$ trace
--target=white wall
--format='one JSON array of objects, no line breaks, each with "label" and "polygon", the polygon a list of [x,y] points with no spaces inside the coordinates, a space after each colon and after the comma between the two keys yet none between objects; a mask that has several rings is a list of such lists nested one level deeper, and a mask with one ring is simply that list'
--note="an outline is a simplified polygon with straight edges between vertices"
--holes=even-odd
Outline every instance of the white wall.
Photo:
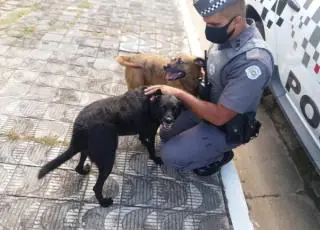
[{"label": "white wall", "polygon": [[193,25],[197,33],[196,35],[198,40],[199,40],[201,48],[202,51],[209,48],[210,42],[207,41],[205,37],[205,23],[200,15],[198,14],[193,5],[193,1],[186,1],[190,16],[193,23]]}]

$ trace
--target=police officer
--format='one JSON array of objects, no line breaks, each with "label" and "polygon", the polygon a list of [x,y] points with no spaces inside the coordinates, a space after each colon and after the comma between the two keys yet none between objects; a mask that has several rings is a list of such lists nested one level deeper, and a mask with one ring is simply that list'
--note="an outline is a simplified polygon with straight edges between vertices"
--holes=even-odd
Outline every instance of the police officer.
[{"label": "police officer", "polygon": [[221,128],[233,121],[238,114],[244,114],[251,111],[256,112],[262,95],[271,78],[274,64],[272,55],[252,19],[245,17],[245,0],[194,0],[194,7],[201,16],[206,24],[205,33],[206,39],[212,43],[208,51],[207,72],[210,85],[210,95],[208,100],[202,100],[180,89],[164,85],[149,86],[144,92],[149,95],[159,89],[164,93],[175,95],[183,101],[188,110],[182,113],[169,131],[163,127],[160,131],[160,137],[163,143],[160,151],[162,159],[165,165],[179,169],[190,170],[202,176],[213,174],[233,158],[232,150],[242,143],[227,142],[227,133]]}]

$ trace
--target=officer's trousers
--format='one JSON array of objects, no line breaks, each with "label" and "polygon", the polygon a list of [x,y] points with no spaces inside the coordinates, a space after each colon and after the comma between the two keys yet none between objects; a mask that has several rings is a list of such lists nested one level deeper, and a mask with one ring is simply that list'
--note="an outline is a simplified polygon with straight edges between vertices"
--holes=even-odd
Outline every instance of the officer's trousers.
[{"label": "officer's trousers", "polygon": [[161,128],[159,134],[162,141],[160,149],[160,154],[163,161],[166,166],[184,170],[192,170],[198,168],[204,167],[213,162],[222,158],[224,152],[231,150],[238,146],[234,145],[227,145],[226,140],[225,133],[218,129],[216,126],[208,124],[200,120],[196,115],[189,111],[184,111],[177,119],[170,129]]}]

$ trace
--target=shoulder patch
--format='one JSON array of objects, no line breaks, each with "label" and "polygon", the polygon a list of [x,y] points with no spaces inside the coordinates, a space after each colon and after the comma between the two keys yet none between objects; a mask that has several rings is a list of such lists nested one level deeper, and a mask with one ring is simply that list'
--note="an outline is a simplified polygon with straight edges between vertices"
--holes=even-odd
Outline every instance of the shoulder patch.
[{"label": "shoulder patch", "polygon": [[253,59],[259,59],[263,58],[263,54],[260,49],[253,49],[247,52],[246,53],[246,57],[248,60]]},{"label": "shoulder patch", "polygon": [[262,73],[260,68],[258,68],[260,67],[256,65],[252,65],[248,67],[245,70],[246,74],[249,79],[254,80],[258,78]]}]

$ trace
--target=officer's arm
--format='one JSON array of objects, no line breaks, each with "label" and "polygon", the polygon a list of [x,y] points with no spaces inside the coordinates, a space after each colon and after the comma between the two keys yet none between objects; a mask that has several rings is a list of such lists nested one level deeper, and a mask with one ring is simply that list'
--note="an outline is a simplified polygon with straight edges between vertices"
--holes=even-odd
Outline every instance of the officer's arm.
[{"label": "officer's arm", "polygon": [[218,126],[222,125],[229,121],[237,114],[236,112],[229,109],[220,104],[216,104],[209,102],[201,100],[186,92],[181,90],[179,93],[178,97],[182,100],[187,107],[200,118],[206,120],[211,123]]},{"label": "officer's arm", "polygon": [[229,80],[221,95],[217,104],[215,104],[201,100],[191,95],[184,92],[180,93],[179,97],[191,110],[201,118],[206,120],[215,125],[223,125],[232,119],[236,114],[246,112],[248,108],[258,101],[263,92],[263,89],[271,76],[270,68],[262,62],[258,60],[252,60],[248,61],[244,60],[240,61],[234,65],[227,72],[228,76],[224,76]]}]

